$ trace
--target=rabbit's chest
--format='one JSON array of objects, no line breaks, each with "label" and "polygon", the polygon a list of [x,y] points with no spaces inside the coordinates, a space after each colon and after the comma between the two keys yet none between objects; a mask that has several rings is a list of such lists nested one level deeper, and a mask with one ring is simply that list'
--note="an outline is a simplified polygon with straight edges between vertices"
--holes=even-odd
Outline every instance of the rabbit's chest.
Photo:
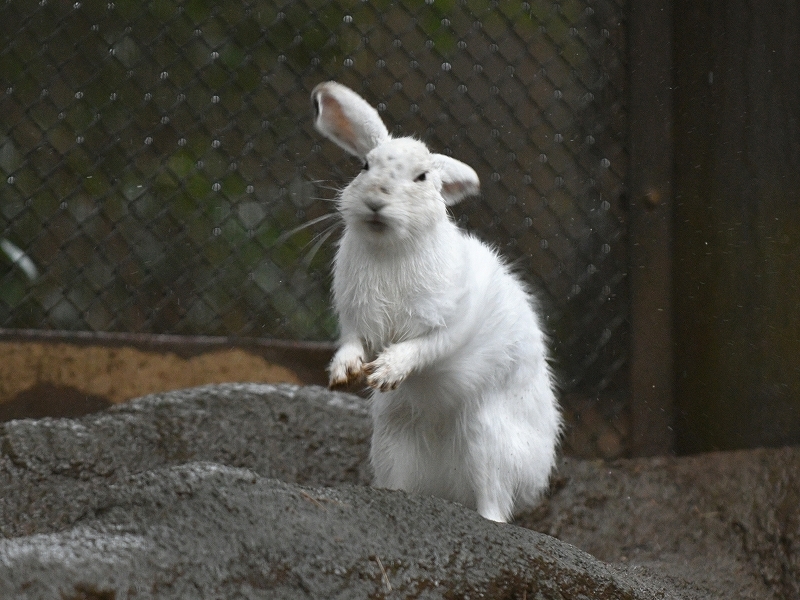
[{"label": "rabbit's chest", "polygon": [[354,324],[360,335],[376,352],[392,343],[420,336],[432,328],[446,324],[448,307],[443,304],[441,290],[435,289],[442,281],[427,282],[418,277],[405,279],[397,270],[379,269],[363,266],[348,273],[335,273],[334,288],[336,309],[342,319]]}]

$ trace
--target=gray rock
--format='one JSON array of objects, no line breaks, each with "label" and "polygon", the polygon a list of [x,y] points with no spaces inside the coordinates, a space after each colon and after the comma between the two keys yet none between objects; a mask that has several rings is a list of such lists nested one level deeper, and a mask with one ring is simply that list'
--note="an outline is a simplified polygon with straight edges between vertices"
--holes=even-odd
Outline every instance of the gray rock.
[{"label": "gray rock", "polygon": [[136,474],[97,491],[90,511],[63,530],[0,541],[0,597],[51,598],[77,593],[140,598],[366,598],[379,597],[418,598],[515,597],[572,598],[641,598],[668,597],[658,586],[620,574],[585,553],[552,538],[514,526],[494,524],[461,507],[433,498],[410,498],[403,494],[358,487],[308,488],[261,477],[252,471],[210,463],[190,463]]},{"label": "gray rock", "polygon": [[[364,399],[319,388],[284,385],[229,384],[202,387],[148,396],[80,419],[50,419],[13,421],[0,425],[0,535],[9,537],[49,530],[70,524],[90,504],[100,481],[108,482],[125,475],[188,462],[204,461],[251,469],[263,476],[301,484],[334,485],[342,483],[369,484],[368,455],[370,428]],[[76,501],[56,509],[48,502],[53,494],[70,494]]]},{"label": "gray rock", "polygon": [[520,517],[519,524],[554,536],[582,548],[605,562],[635,565],[641,570],[696,583],[718,598],[749,600],[800,598],[800,447],[712,453],[678,458],[664,457],[610,462],[564,459],[552,494],[536,511]]},{"label": "gray rock", "polygon": [[13,421],[0,426],[0,598],[608,598],[779,598],[797,582],[797,482],[785,476],[800,467],[800,452],[790,450],[606,463],[564,460],[550,500],[518,521],[588,549],[606,563],[565,542],[517,525],[497,525],[458,505],[441,500],[367,488],[369,424],[365,400],[316,388],[241,384],[212,386],[150,396],[100,413],[72,420]]}]

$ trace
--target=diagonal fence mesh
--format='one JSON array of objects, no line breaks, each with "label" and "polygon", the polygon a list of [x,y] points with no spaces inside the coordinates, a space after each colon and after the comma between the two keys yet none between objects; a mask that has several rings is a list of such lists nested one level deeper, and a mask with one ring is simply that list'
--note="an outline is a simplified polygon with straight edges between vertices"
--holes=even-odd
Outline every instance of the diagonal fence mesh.
[{"label": "diagonal fence mesh", "polygon": [[329,307],[329,266],[336,236],[330,200],[359,167],[312,130],[308,93],[318,81],[337,78],[376,105],[393,134],[415,134],[436,150],[472,164],[482,179],[482,195],[453,208],[458,223],[499,247],[537,291],[553,342],[556,366],[568,396],[612,398],[615,406],[623,402],[628,354],[624,186],[627,172],[625,0],[571,0],[539,2],[301,2],[119,1],[96,3],[43,0],[5,3],[0,9],[0,252],[0,327],[248,336],[322,340],[335,338],[336,324]]}]

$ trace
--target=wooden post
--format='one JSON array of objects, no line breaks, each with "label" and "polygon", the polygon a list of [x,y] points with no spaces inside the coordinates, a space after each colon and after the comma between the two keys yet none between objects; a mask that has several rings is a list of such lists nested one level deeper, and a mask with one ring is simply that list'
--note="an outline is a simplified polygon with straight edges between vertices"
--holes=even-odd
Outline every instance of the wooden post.
[{"label": "wooden post", "polygon": [[630,97],[629,111],[630,183],[630,212],[629,235],[630,242],[631,340],[630,383],[632,430],[632,454],[642,456],[668,453],[674,450],[674,400],[672,281],[673,162],[672,125],[672,8],[670,0],[631,0],[629,31]]},{"label": "wooden post", "polygon": [[684,452],[800,443],[800,27],[800,0],[675,0],[675,44],[675,232],[676,386],[678,450]]}]

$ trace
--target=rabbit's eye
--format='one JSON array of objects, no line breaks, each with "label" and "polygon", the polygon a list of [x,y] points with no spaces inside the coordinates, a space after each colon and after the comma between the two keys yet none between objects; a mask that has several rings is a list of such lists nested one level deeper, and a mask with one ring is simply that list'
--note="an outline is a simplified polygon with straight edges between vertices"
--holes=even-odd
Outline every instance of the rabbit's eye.
[{"label": "rabbit's eye", "polygon": [[365,161],[362,167],[363,172],[364,171],[368,171],[369,169],[369,163],[366,161]]},{"label": "rabbit's eye", "polygon": [[415,181],[420,182],[421,182],[425,181],[427,176],[427,172],[422,172],[422,173],[418,175],[415,179]]}]

